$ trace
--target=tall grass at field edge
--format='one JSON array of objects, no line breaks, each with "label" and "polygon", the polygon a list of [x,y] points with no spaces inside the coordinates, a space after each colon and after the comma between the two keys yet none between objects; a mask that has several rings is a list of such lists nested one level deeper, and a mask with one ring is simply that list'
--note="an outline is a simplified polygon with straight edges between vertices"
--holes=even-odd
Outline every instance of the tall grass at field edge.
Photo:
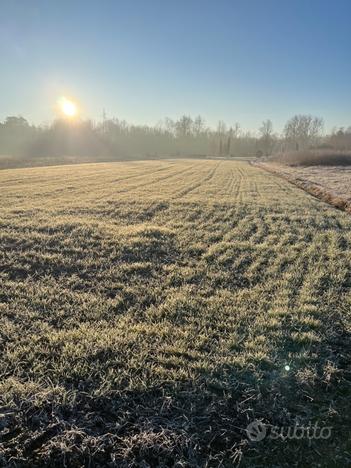
[{"label": "tall grass at field edge", "polygon": [[351,165],[351,151],[336,150],[330,149],[319,149],[317,150],[309,150],[290,152],[276,154],[271,157],[272,161],[294,166],[314,166],[318,165],[327,166],[346,166]]}]

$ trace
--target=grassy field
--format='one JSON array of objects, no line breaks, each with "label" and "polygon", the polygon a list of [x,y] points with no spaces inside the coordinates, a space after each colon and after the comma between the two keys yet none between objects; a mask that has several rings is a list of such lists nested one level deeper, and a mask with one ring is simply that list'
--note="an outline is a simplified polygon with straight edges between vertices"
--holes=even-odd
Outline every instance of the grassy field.
[{"label": "grassy field", "polygon": [[296,185],[317,197],[330,204],[351,213],[351,165],[347,166],[321,166],[293,167],[272,162],[266,163],[256,163],[261,167],[279,175],[289,180]]},{"label": "grassy field", "polygon": [[[18,466],[234,466],[346,466],[351,464],[350,428],[351,286],[351,217],[312,197],[282,179],[241,161],[177,161],[116,163],[6,170],[0,171],[0,312],[1,377],[0,464]],[[315,425],[332,428],[328,440],[310,438],[251,441],[244,429],[255,419],[280,428]]]}]

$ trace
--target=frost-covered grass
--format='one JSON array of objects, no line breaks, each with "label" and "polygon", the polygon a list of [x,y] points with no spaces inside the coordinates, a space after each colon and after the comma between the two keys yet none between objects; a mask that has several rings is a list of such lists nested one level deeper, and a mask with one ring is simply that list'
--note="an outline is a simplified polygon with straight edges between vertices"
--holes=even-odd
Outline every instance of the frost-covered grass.
[{"label": "frost-covered grass", "polygon": [[[318,201],[282,179],[242,162],[196,160],[97,164],[0,171],[0,331],[1,361],[0,460],[1,464],[71,466],[202,466],[310,466],[348,466],[349,462],[351,326],[351,217]],[[314,424],[333,427],[329,440],[266,440],[255,443],[249,441],[244,429],[255,419],[280,427]]]}]

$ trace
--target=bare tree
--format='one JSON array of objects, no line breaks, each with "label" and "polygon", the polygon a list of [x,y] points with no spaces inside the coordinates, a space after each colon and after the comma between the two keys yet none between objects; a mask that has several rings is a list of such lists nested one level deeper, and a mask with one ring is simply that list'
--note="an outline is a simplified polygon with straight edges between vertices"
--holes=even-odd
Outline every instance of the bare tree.
[{"label": "bare tree", "polygon": [[227,127],[224,121],[220,120],[218,123],[217,128],[218,148],[218,153],[221,157],[224,153],[225,155],[225,147],[226,145],[224,141],[226,137]]},{"label": "bare tree", "polygon": [[171,118],[167,117],[164,120],[164,126],[166,130],[166,132],[170,134],[171,135],[175,135],[175,123]]},{"label": "bare tree", "polygon": [[204,132],[206,131],[206,123],[204,119],[199,115],[195,118],[195,119],[193,123],[193,131],[196,136],[198,136]]},{"label": "bare tree", "polygon": [[309,115],[294,115],[286,124],[284,130],[284,136],[288,147],[297,150],[305,149],[312,145],[316,144],[320,138],[322,134],[324,123],[322,118],[316,117]]},{"label": "bare tree", "polygon": [[347,150],[351,148],[351,127],[350,127],[345,130],[344,127],[340,127],[339,129],[335,129],[329,137],[326,142],[326,144],[331,146],[340,150]]},{"label": "bare tree", "polygon": [[272,120],[266,119],[268,120],[263,121],[261,126],[259,130],[261,136],[260,139],[260,145],[264,154],[268,156],[272,153],[274,142],[273,129],[273,125],[271,121]]},{"label": "bare tree", "polygon": [[189,116],[183,115],[175,124],[176,132],[178,137],[184,137],[189,136],[192,134],[192,130],[193,122],[192,118]]}]

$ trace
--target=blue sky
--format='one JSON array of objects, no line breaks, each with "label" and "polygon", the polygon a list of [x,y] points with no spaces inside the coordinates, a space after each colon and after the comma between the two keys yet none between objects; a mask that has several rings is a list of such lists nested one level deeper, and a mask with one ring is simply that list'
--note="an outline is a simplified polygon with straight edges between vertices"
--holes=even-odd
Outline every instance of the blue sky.
[{"label": "blue sky", "polygon": [[177,0],[102,0],[98,1],[0,0],[0,121],[8,115],[21,115],[36,123],[48,122],[54,118],[54,106],[59,95],[73,96],[81,104],[83,116],[99,120],[105,108],[108,117],[124,118],[131,122],[153,124],[167,116],[175,118],[183,114],[202,115],[211,126],[221,118],[230,124],[237,122],[250,131],[257,129],[263,119],[270,118],[278,131],[289,117],[297,113],[310,113],[325,117],[326,128],[351,125],[351,0],[345,0]]}]

